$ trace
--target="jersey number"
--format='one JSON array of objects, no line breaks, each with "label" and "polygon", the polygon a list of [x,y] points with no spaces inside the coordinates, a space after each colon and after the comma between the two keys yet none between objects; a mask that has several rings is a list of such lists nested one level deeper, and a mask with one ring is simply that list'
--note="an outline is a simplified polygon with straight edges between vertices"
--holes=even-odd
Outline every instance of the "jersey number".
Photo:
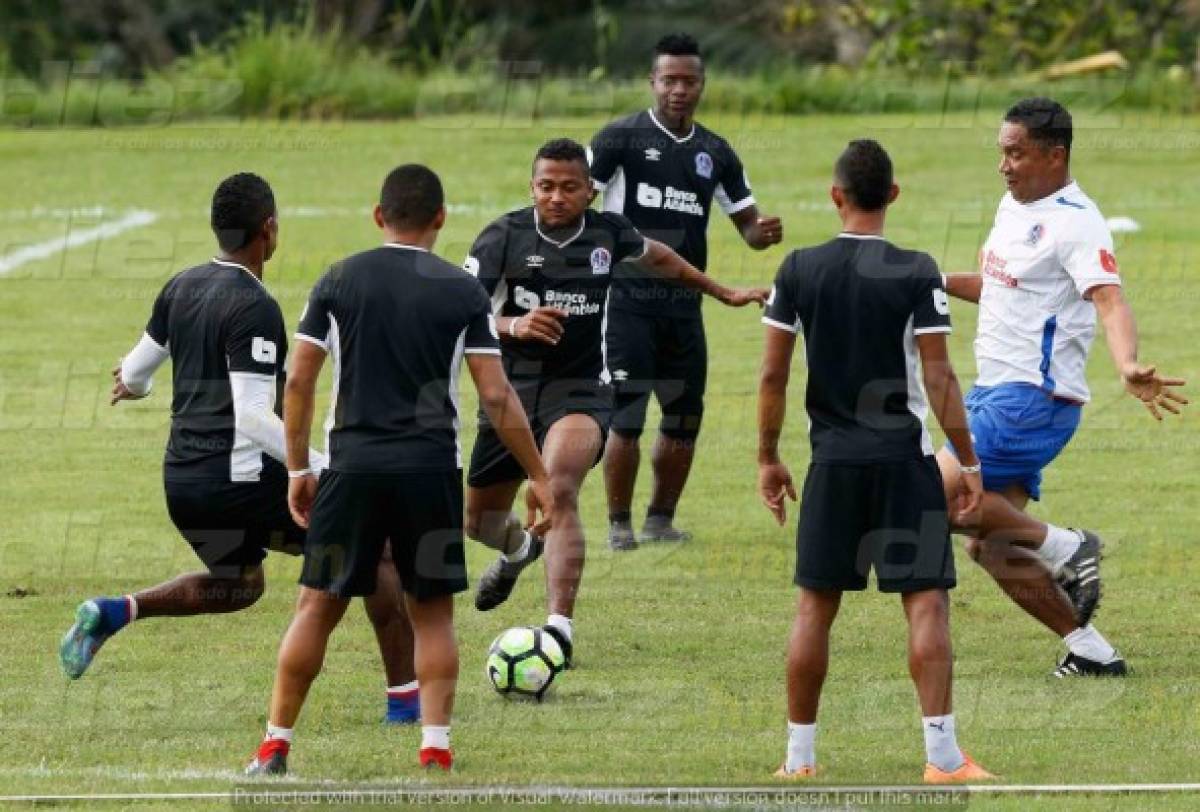
[{"label": "jersey number", "polygon": [[254,361],[263,364],[274,364],[276,361],[277,353],[276,344],[261,337],[256,337],[252,339],[251,351],[251,355]]}]

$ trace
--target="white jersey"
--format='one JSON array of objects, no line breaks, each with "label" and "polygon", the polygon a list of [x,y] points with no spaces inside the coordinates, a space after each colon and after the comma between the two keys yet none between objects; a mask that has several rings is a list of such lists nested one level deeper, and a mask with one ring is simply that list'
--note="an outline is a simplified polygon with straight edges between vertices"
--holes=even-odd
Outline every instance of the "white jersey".
[{"label": "white jersey", "polygon": [[980,270],[983,280],[975,351],[979,370],[977,385],[986,386],[1017,382],[1034,384],[1053,395],[1086,402],[1090,397],[1085,378],[1086,359],[1095,333],[1096,309],[1087,297],[1092,288],[1120,283],[1110,230],[1095,204],[1073,182],[1045,198],[1023,205],[1006,193],[998,208],[994,225],[980,253]]}]

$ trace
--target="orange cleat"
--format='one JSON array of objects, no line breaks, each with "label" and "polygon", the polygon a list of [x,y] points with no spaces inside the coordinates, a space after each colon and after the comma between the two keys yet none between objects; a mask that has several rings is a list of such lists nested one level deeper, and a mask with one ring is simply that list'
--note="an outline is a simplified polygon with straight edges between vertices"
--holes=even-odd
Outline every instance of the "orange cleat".
[{"label": "orange cleat", "polygon": [[947,772],[930,763],[926,764],[924,772],[924,784],[957,784],[981,781],[994,780],[996,777],[978,764],[968,755],[964,752],[964,763],[954,771]]},{"label": "orange cleat", "polygon": [[785,762],[774,774],[775,778],[790,780],[800,780],[814,777],[816,774],[816,767],[811,765],[804,765],[794,771],[788,771]]}]

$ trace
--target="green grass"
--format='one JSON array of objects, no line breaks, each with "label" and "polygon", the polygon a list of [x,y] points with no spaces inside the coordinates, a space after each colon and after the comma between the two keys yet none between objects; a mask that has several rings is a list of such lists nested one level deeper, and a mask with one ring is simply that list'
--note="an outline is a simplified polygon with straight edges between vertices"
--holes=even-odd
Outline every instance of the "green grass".
[{"label": "green grass", "polygon": [[[267,594],[255,608],[235,616],[139,623],[106,647],[85,679],[69,684],[58,670],[56,645],[81,598],[147,586],[196,564],[163,510],[159,469],[168,416],[169,376],[148,401],[107,407],[107,371],[139,334],[164,278],[211,255],[206,212],[214,182],[229,172],[252,168],[271,180],[283,208],[281,248],[266,277],[292,326],[310,285],[329,261],[379,240],[366,212],[387,169],[401,161],[425,161],[441,172],[454,208],[438,250],[456,262],[488,219],[525,201],[530,154],[548,136],[588,138],[599,120],[512,123],[483,115],[392,124],[214,125],[187,128],[0,133],[0,255],[64,233],[68,222],[30,211],[104,206],[108,217],[134,207],[160,213],[156,224],[17,268],[0,280],[0,653],[0,793],[228,790],[261,734],[276,649],[295,597],[296,559],[270,558]],[[543,706],[508,703],[491,693],[482,672],[487,644],[500,629],[544,617],[541,579],[528,577],[510,602],[489,616],[475,613],[468,594],[458,604],[463,668],[453,736],[460,770],[448,781],[426,778],[413,765],[417,732],[381,728],[383,678],[369,625],[355,608],[339,630],[301,720],[291,768],[302,780],[425,784],[764,784],[784,745],[783,656],[793,597],[791,528],[777,529],[755,498],[755,391],[761,328],[754,313],[706,306],[712,361],[708,415],[695,472],[678,519],[698,535],[690,545],[613,556],[604,547],[603,489],[597,470],[581,497],[590,556],[578,612],[578,663]],[[1120,392],[1102,341],[1097,342],[1090,371],[1094,396],[1077,439],[1047,473],[1042,514],[1102,531],[1108,542],[1106,599],[1098,623],[1128,658],[1135,673],[1127,682],[1055,682],[1047,677],[1061,645],[1002,598],[994,584],[960,554],[960,586],[952,595],[960,741],[983,763],[1013,784],[1200,780],[1200,662],[1193,645],[1200,566],[1194,544],[1197,433],[1193,414],[1158,426]],[[838,228],[825,197],[832,158],[848,138],[871,133],[892,151],[903,192],[888,223],[893,240],[931,251],[948,270],[971,269],[1002,190],[995,175],[994,112],[985,115],[794,118],[716,114],[707,121],[738,145],[763,210],[785,217],[788,246],[823,240]],[[1200,363],[1191,341],[1197,274],[1193,267],[1200,120],[1082,116],[1075,175],[1108,215],[1134,216],[1143,231],[1118,238],[1118,259],[1141,325],[1143,356],[1173,374],[1200,381]],[[904,659],[905,626],[896,600],[870,592],[849,597],[837,624],[818,747],[824,782],[911,784],[923,763],[918,714]],[[769,281],[785,250],[750,253],[718,214],[710,228],[713,274],[741,283]],[[1037,799],[1053,808],[1194,808],[1195,797]],[[798,365],[783,451],[799,477],[808,458]],[[953,353],[963,379],[972,379],[973,309],[956,302]],[[982,809],[1026,809],[1032,798],[972,799]],[[470,572],[479,574],[490,554],[469,544]],[[641,477],[636,510],[645,508],[647,476]],[[304,217],[289,212],[319,205],[326,214]],[[84,212],[72,227],[92,226],[98,219]]]}]

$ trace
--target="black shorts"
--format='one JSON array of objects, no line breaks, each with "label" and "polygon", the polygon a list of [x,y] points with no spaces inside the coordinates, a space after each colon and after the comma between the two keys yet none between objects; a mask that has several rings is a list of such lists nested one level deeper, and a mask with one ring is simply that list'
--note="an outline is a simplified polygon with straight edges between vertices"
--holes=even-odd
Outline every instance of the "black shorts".
[{"label": "black shorts", "polygon": [[622,436],[639,437],[645,425],[647,407],[652,392],[657,397],[662,413],[661,434],[678,439],[694,439],[698,434],[703,415],[707,373],[707,354],[706,337],[702,320],[652,316],[618,310],[609,310],[606,334],[608,365],[612,375],[616,394],[612,430]]},{"label": "black shorts", "polygon": [[300,584],[342,597],[366,596],[375,593],[377,572],[386,541],[391,540],[392,557],[405,591],[419,599],[458,593],[468,589],[463,543],[464,505],[461,471],[361,474],[325,470],[320,478],[317,496],[312,509]]},{"label": "black shorts", "polygon": [[164,487],[168,512],[173,523],[211,573],[219,577],[238,577],[246,569],[260,565],[269,549],[298,556],[303,550],[305,531],[294,522],[288,509],[286,479],[275,478],[257,483],[192,480],[164,480]]},{"label": "black shorts", "polygon": [[796,542],[797,554],[794,584],[817,590],[864,590],[868,572],[873,566],[881,592],[909,593],[928,589],[951,589],[957,584],[942,479],[935,459],[931,456],[916,460],[870,464],[812,463],[804,484]]},{"label": "black shorts", "polygon": [[[521,401],[537,445],[541,449],[549,430],[557,421],[570,414],[584,414],[594,419],[601,431],[601,445],[592,466],[602,459],[612,414],[613,388],[598,381],[537,381],[515,379],[512,384]],[[501,440],[485,414],[480,411],[478,432],[471,456],[468,478],[468,485],[477,488],[526,479],[526,473]]]}]

